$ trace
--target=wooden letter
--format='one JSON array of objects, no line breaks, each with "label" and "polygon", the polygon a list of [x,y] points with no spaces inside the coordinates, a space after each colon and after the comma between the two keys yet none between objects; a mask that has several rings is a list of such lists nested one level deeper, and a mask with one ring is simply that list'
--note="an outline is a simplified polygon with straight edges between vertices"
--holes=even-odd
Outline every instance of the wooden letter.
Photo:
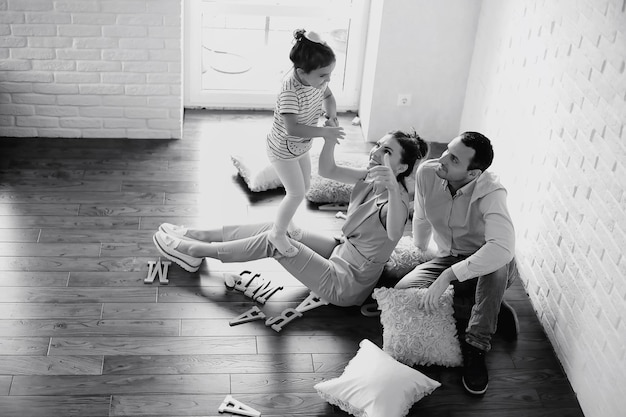
[{"label": "wooden letter", "polygon": [[277,332],[281,331],[283,326],[287,324],[296,318],[302,316],[302,313],[292,308],[287,308],[281,312],[281,315],[277,317],[271,317],[265,321],[265,325],[270,327]]},{"label": "wooden letter", "polygon": [[241,402],[235,399],[231,395],[227,395],[218,410],[220,414],[226,412],[239,415],[251,417],[260,417],[261,413],[253,408],[244,404]]},{"label": "wooden letter", "polygon": [[268,280],[267,283],[260,286],[254,291],[252,299],[262,304],[266,304],[265,303],[268,299],[279,290],[281,290],[284,288],[282,286],[276,287],[271,287],[271,281]]},{"label": "wooden letter", "polygon": [[311,292],[308,297],[299,304],[296,308],[297,311],[302,313],[318,307],[323,305],[327,305],[330,303],[318,297],[315,293]]},{"label": "wooden letter", "polygon": [[240,273],[240,278],[236,283],[234,289],[241,292],[245,293],[248,288],[252,282],[255,278],[259,278],[261,276],[258,273],[253,275],[244,283],[245,278],[244,278],[243,274],[246,273],[251,275],[252,273],[249,271],[242,271],[242,273]]},{"label": "wooden letter", "polygon": [[148,284],[152,284],[157,276],[158,275],[160,284],[168,285],[169,281],[167,277],[169,265],[172,263],[170,261],[166,261],[162,262],[160,258],[157,262],[151,261],[148,262],[149,266],[148,274],[146,278],[144,279],[144,283]]},{"label": "wooden letter", "polygon": [[263,319],[267,316],[256,306],[254,306],[242,314],[233,319],[229,321],[229,325],[232,326],[249,322]]},{"label": "wooden letter", "polygon": [[[229,288],[242,292],[247,297],[264,305],[268,298],[270,297],[279,290],[283,289],[282,285],[278,287],[272,286],[271,281],[262,279],[260,273],[253,274],[251,271],[245,270],[238,275],[228,273],[225,276],[225,285]],[[253,285],[254,279],[257,279],[258,285]]]}]

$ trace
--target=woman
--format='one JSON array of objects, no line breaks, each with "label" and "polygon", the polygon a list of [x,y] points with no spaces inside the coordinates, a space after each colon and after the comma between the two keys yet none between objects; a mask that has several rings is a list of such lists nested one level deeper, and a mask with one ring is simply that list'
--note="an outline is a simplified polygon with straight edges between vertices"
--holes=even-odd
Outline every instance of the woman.
[{"label": "woman", "polygon": [[409,217],[409,195],[404,179],[411,174],[417,161],[425,157],[428,149],[426,143],[414,132],[393,131],[387,134],[376,143],[370,152],[367,170],[336,165],[334,158],[335,139],[326,139],[319,158],[319,174],[327,178],[354,185],[340,239],[321,235],[303,230],[299,240],[290,239],[290,243],[298,250],[294,256],[283,256],[268,239],[273,223],[229,226],[211,230],[194,230],[165,223],[161,225],[152,239],[163,256],[190,272],[196,272],[205,256],[225,262],[240,262],[273,257],[292,275],[321,298],[337,306],[361,305],[370,294],[377,282],[393,250],[403,234],[405,225]]}]

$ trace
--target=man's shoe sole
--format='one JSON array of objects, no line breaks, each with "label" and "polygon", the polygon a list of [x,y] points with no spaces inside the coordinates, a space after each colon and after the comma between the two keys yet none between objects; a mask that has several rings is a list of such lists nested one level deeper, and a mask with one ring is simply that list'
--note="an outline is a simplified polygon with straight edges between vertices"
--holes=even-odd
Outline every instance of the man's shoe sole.
[{"label": "man's shoe sole", "polygon": [[487,391],[488,385],[485,386],[484,389],[480,390],[473,390],[469,388],[465,381],[465,379],[463,376],[462,381],[463,385],[466,391],[471,394],[474,395],[482,395]]},{"label": "man's shoe sole", "polygon": [[[513,321],[512,322],[514,329],[508,328],[500,327],[501,321],[499,319],[498,323],[498,327],[499,327],[496,331],[496,333],[500,334],[505,341],[513,341],[517,339],[519,332],[519,320],[515,311],[512,306],[502,299],[500,315],[506,315],[510,316],[507,322]],[[510,327],[511,323],[507,323]]]}]

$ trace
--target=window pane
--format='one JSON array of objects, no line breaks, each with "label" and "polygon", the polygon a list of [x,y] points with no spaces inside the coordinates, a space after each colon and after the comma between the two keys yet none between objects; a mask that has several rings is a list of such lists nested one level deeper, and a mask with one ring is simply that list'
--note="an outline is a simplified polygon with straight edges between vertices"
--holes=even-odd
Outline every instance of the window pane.
[{"label": "window pane", "polygon": [[334,12],[350,5],[349,1],[316,1],[314,9],[308,1],[275,1],[265,7],[249,7],[263,5],[263,2],[246,3],[234,1],[222,2],[205,2],[202,19],[202,90],[223,91],[244,91],[270,93],[277,91],[282,79],[292,66],[288,56],[293,43],[293,31],[298,28],[317,31],[332,46],[337,58],[337,64],[333,76],[332,85],[334,89],[343,89],[350,17],[345,14]]}]

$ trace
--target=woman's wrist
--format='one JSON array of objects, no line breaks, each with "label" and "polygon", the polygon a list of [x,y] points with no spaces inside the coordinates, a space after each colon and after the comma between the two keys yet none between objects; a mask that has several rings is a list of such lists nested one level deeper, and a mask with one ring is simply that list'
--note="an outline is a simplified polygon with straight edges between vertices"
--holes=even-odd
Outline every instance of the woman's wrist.
[{"label": "woman's wrist", "polygon": [[398,181],[394,181],[396,182],[390,182],[388,187],[387,187],[390,193],[397,194],[399,194],[400,185]]},{"label": "woman's wrist", "polygon": [[326,121],[325,119],[324,126],[327,127],[339,127],[339,125],[337,117],[330,117],[326,116]]}]

